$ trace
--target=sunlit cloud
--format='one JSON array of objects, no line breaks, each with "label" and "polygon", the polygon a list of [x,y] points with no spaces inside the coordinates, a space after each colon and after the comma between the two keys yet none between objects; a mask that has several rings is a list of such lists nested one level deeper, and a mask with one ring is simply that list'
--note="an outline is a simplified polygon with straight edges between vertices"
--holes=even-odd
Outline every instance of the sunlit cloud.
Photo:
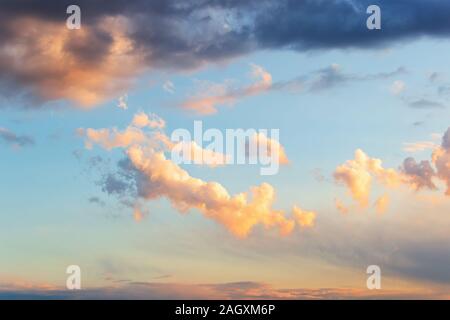
[{"label": "sunlit cloud", "polygon": [[[166,153],[174,147],[167,136],[163,132],[151,130],[147,132],[143,128],[152,129],[156,126],[147,125],[149,119],[145,114],[139,113],[134,118],[131,125],[122,132],[115,128],[109,129],[79,129],[78,133],[86,138],[85,145],[89,149],[96,145],[108,150],[116,148],[124,149],[127,157],[122,166],[132,180],[133,186],[136,190],[136,201],[140,199],[153,200],[166,197],[179,212],[184,213],[194,209],[200,212],[206,217],[214,220],[225,226],[231,233],[240,238],[246,238],[255,226],[261,225],[268,229],[277,229],[281,235],[291,234],[296,224],[303,228],[313,227],[316,213],[311,211],[306,211],[297,206],[293,207],[293,217],[288,217],[284,211],[272,208],[275,202],[275,189],[267,183],[251,187],[250,191],[239,193],[233,196],[219,182],[208,182],[191,176],[188,172],[166,157]],[[281,149],[281,145],[272,144],[271,147]],[[129,190],[125,185],[116,190]],[[204,156],[218,156],[209,154],[205,151]],[[160,129],[161,125],[155,128]]]},{"label": "sunlit cloud", "polygon": [[241,87],[234,87],[231,81],[227,81],[221,84],[209,83],[203,83],[200,89],[189,98],[181,104],[182,108],[195,111],[200,114],[206,115],[216,113],[219,106],[235,104],[237,100],[256,95],[268,90],[272,84],[272,75],[260,66],[253,64],[251,66],[251,75],[254,80],[253,84]]},{"label": "sunlit cloud", "polygon": [[[390,188],[396,188],[400,186],[407,186],[415,190],[425,189],[432,190],[439,190],[436,184],[438,181],[443,182],[447,185],[446,195],[450,195],[450,129],[443,135],[441,146],[435,146],[432,154],[431,161],[425,160],[418,162],[412,157],[406,158],[398,170],[393,168],[385,169],[382,165],[382,160],[374,158],[370,158],[365,152],[359,149],[355,151],[355,159],[347,161],[343,164],[337,167],[334,173],[334,177],[337,182],[345,185],[354,201],[358,203],[361,208],[367,208],[370,198],[370,194],[374,180],[382,186]],[[387,198],[382,197],[377,200],[376,209],[385,208],[387,203]],[[345,211],[341,202],[335,202],[339,211]]]},{"label": "sunlit cloud", "polygon": [[416,289],[390,290],[386,289],[376,291],[360,288],[278,288],[268,283],[247,281],[224,283],[193,284],[172,282],[140,282],[126,281],[125,283],[99,287],[91,287],[80,290],[70,291],[52,286],[33,285],[25,287],[19,284],[0,284],[0,298],[9,300],[20,299],[81,299],[94,300],[103,299],[114,300],[133,299],[137,300],[160,299],[210,299],[231,300],[242,299],[251,300],[255,299],[262,300],[296,300],[311,299],[315,300],[358,299],[416,299],[420,298],[437,299],[449,299],[449,295],[443,290],[420,290]]}]

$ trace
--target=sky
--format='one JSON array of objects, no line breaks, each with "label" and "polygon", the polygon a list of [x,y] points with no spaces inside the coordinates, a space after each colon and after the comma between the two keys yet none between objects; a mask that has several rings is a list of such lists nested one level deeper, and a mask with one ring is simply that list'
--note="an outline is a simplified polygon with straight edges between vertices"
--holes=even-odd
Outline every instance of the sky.
[{"label": "sky", "polygon": [[[83,298],[169,299],[254,298],[299,299],[403,298],[450,299],[450,70],[447,53],[450,49],[450,2],[442,0],[330,1],[307,0],[185,1],[76,1],[81,10],[81,28],[72,30],[66,26],[67,8],[73,1],[2,0],[0,10],[0,299],[60,299]],[[171,134],[182,128],[193,133],[195,121],[200,121],[205,129],[279,129],[279,142],[258,135],[279,153],[279,170],[273,175],[262,175],[259,164],[179,164],[171,159]],[[66,268],[72,264],[81,267],[82,290],[66,290]],[[373,264],[381,268],[382,289],[368,290],[366,269]],[[367,6],[374,4],[381,8],[381,30],[367,29]]]}]

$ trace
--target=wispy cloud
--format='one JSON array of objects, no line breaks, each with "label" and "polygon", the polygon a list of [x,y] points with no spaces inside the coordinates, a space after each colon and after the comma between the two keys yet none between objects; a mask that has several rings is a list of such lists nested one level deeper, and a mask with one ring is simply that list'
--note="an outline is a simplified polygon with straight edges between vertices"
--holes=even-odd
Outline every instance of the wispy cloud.
[{"label": "wispy cloud", "polygon": [[[119,148],[124,150],[126,157],[118,163],[118,174],[108,175],[103,187],[106,192],[120,196],[132,196],[131,202],[135,204],[145,200],[149,201],[166,197],[179,212],[185,213],[192,209],[196,209],[206,217],[212,219],[226,227],[231,233],[240,238],[246,238],[254,227],[261,225],[268,229],[274,229],[284,236],[290,234],[297,225],[301,228],[310,228],[314,226],[316,216],[315,212],[304,210],[297,206],[293,207],[291,215],[282,210],[273,209],[275,201],[275,188],[267,183],[251,187],[249,191],[231,195],[225,187],[216,181],[206,181],[193,177],[176,163],[166,157],[166,153],[174,147],[169,138],[162,132],[160,127],[149,126],[149,117],[139,112],[134,118],[130,126],[122,131],[115,128],[109,129],[78,129],[79,134],[85,138],[86,147],[90,149],[97,145],[107,150]],[[287,158],[281,145],[270,140],[270,152],[277,150],[283,162],[288,162]],[[136,211],[135,205],[135,217],[141,219],[143,215]],[[258,136],[258,144],[264,139],[269,140],[264,136]]]},{"label": "wispy cloud", "polygon": [[251,67],[251,74],[254,80],[252,84],[242,87],[234,87],[230,81],[227,81],[221,84],[203,83],[201,88],[191,97],[181,103],[181,107],[188,110],[193,110],[198,113],[206,115],[216,113],[218,106],[228,105],[232,105],[239,99],[256,95],[260,93],[268,91],[271,87],[272,83],[272,75],[260,66],[252,64]]},{"label": "wispy cloud", "polygon": [[424,98],[422,99],[414,100],[408,103],[409,107],[413,108],[414,109],[441,109],[446,108],[444,107],[446,106],[441,103],[433,100],[425,99]]},{"label": "wispy cloud", "polygon": [[189,299],[230,299],[234,300],[241,299],[277,300],[284,299],[296,300],[307,299],[323,300],[328,299],[416,299],[420,298],[435,299],[448,299],[449,295],[444,291],[434,290],[384,290],[376,292],[359,288],[319,288],[315,289],[305,288],[278,289],[268,284],[257,282],[240,282],[209,284],[194,284],[151,282],[128,282],[124,284],[112,286],[86,288],[80,291],[71,291],[59,289],[46,289],[29,287],[24,288],[10,284],[7,288],[0,286],[0,298],[9,300],[20,299],[45,300],[80,299],[94,300],[101,299],[130,299],[143,300],[166,299],[170,300]]},{"label": "wispy cloud", "polygon": [[179,104],[185,109],[194,111],[199,114],[206,115],[212,114],[217,112],[220,106],[233,105],[242,99],[272,91],[304,92],[317,93],[328,90],[348,84],[387,79],[406,73],[406,69],[402,67],[390,72],[384,72],[373,74],[357,74],[345,73],[337,63],[332,65],[286,81],[282,81],[274,82],[271,74],[262,67],[255,65],[251,65],[254,82],[250,85],[239,87],[235,86],[233,81],[227,80],[222,83],[208,83],[202,82],[196,93]]},{"label": "wispy cloud", "polygon": [[166,81],[165,81],[163,85],[163,89],[167,92],[171,94],[174,94],[175,92],[175,86],[172,81],[168,80]]},{"label": "wispy cloud", "polygon": [[25,135],[20,136],[9,130],[5,128],[0,127],[0,141],[2,141],[7,144],[13,147],[19,148],[22,147],[30,146],[35,144],[35,142],[33,138]]}]

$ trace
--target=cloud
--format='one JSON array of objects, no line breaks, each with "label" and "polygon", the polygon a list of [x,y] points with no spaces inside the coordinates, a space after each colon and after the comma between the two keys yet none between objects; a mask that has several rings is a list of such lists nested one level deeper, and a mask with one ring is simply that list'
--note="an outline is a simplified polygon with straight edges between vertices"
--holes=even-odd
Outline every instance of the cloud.
[{"label": "cloud", "polygon": [[116,195],[114,194],[121,196],[128,193],[132,193],[132,187],[128,182],[121,178],[121,176],[116,174],[106,174],[102,179],[101,183],[100,183],[102,187],[102,191],[107,193],[109,195]]},{"label": "cloud", "polygon": [[449,127],[443,137],[441,147],[437,148],[433,153],[432,157],[432,161],[436,167],[437,171],[437,176],[447,184],[446,196],[450,196],[450,127]]},{"label": "cloud", "polygon": [[376,212],[379,214],[383,214],[387,211],[390,201],[389,196],[387,195],[383,195],[376,200],[375,204]]},{"label": "cloud", "polygon": [[164,120],[155,114],[149,114],[149,115],[143,112],[140,112],[135,115],[133,119],[132,124],[140,128],[147,127],[161,129],[165,128],[166,124]]},{"label": "cloud", "polygon": [[172,81],[168,80],[163,84],[163,89],[167,92],[171,94],[175,93],[175,86]]},{"label": "cloud", "polygon": [[35,143],[33,138],[28,136],[19,136],[13,132],[5,128],[0,127],[0,140],[9,145],[16,148],[24,147],[34,145]]},{"label": "cloud", "polygon": [[394,81],[390,88],[391,93],[395,95],[398,95],[404,91],[406,87],[406,85],[403,81],[397,80],[395,81]]},{"label": "cloud", "polygon": [[146,216],[149,214],[147,210],[142,207],[139,203],[137,203],[134,205],[133,212],[133,218],[137,223],[141,222],[144,218]]},{"label": "cloud", "polygon": [[324,2],[309,0],[300,2],[290,1],[281,1],[268,7],[257,19],[257,26],[255,30],[258,40],[263,47],[270,48],[288,47],[298,50],[344,48],[384,47],[393,42],[411,39],[416,36],[427,36],[446,37],[449,33],[449,28],[445,18],[450,10],[450,5],[444,1],[434,0],[424,3],[419,0],[405,1],[396,1],[382,0],[377,2],[382,11],[382,32],[369,32],[366,27],[366,20],[368,16],[365,12],[368,6],[374,3],[368,0],[358,1],[338,1]]},{"label": "cloud", "polygon": [[442,148],[446,150],[450,150],[450,127],[444,134],[444,136],[442,138]]},{"label": "cloud", "polygon": [[239,99],[259,94],[268,90],[272,84],[272,76],[260,66],[252,64],[251,67],[252,71],[251,74],[254,80],[253,84],[239,88],[233,87],[229,80],[221,84],[203,83],[200,89],[192,97],[181,103],[181,107],[188,110],[193,110],[200,114],[206,115],[216,113],[217,111],[217,107],[221,105],[232,105]]},{"label": "cloud", "polygon": [[429,161],[422,161],[418,164],[414,158],[409,157],[405,159],[401,168],[402,172],[410,178],[410,183],[412,183],[415,187],[417,189],[427,188],[433,190],[437,189],[432,179],[435,177],[435,172],[431,165]]},{"label": "cloud", "polygon": [[[415,185],[417,189],[424,187],[431,189],[438,189],[432,179],[443,181],[447,186],[446,195],[450,196],[450,129],[449,127],[442,137],[442,142],[440,146],[435,146],[432,153],[431,162],[427,160],[417,164],[415,159],[411,158],[405,159],[402,170],[410,178],[410,182]],[[431,164],[433,164],[435,168],[433,168]],[[433,133],[433,138],[436,136]]]},{"label": "cloud", "polygon": [[[369,202],[370,194],[374,179],[382,186],[392,188],[404,185],[416,190],[424,189],[437,190],[436,180],[444,182],[447,186],[446,195],[450,196],[450,127],[443,136],[441,146],[435,147],[432,154],[431,161],[426,160],[418,162],[412,157],[406,158],[398,170],[394,169],[387,169],[383,168],[381,159],[371,158],[365,153],[359,149],[355,151],[355,159],[347,161],[343,164],[337,167],[334,173],[335,180],[339,183],[343,183],[347,188],[353,200],[357,202],[361,208],[367,208]],[[338,205],[338,210],[342,211],[341,205]]]},{"label": "cloud", "polygon": [[336,198],[335,201],[335,205],[337,210],[343,214],[345,214],[349,213],[349,209],[341,200]]},{"label": "cloud", "polygon": [[23,299],[36,300],[68,300],[75,299],[96,300],[100,299],[115,300],[131,299],[138,300],[192,300],[201,299],[206,300],[210,299],[221,300],[250,300],[254,299],[263,300],[291,300],[312,299],[317,300],[332,299],[406,299],[449,299],[449,294],[442,290],[372,290],[357,288],[278,288],[266,283],[247,281],[224,283],[194,284],[170,282],[140,282],[126,281],[125,283],[101,287],[91,287],[73,291],[65,290],[54,287],[25,286],[18,284],[0,284],[0,298],[7,300]]},{"label": "cloud", "polygon": [[411,102],[407,105],[410,105],[408,106],[414,109],[442,109],[446,107],[442,104],[442,103],[426,99],[418,99],[420,100],[415,100]]},{"label": "cloud", "polygon": [[343,72],[341,67],[337,64],[333,64],[327,67],[302,75],[290,80],[274,82],[270,73],[260,66],[252,64],[251,66],[252,70],[251,74],[254,82],[248,86],[237,87],[232,80],[226,80],[222,83],[200,82],[199,87],[193,95],[179,104],[183,109],[192,110],[201,115],[208,115],[216,113],[220,106],[232,105],[236,104],[239,100],[252,96],[272,91],[306,92],[315,93],[341,86],[350,83],[359,83],[363,81],[370,81],[387,79],[407,72],[405,68],[400,67],[393,71],[373,74],[353,74]]},{"label": "cloud", "polygon": [[260,50],[273,49],[283,49],[300,51],[358,48],[378,48],[423,36],[448,37],[450,31],[447,22],[450,5],[444,1],[432,0],[425,3],[421,0],[401,1],[378,0],[383,13],[382,32],[374,32],[366,28],[366,8],[372,3],[368,0],[356,3],[349,1],[296,1],[282,0],[274,2],[269,0],[229,1],[224,2],[188,0],[181,5],[173,0],[148,2],[143,0],[135,1],[131,4],[121,0],[110,0],[107,7],[101,0],[81,0],[76,3],[82,8],[82,27],[79,31],[65,28],[63,18],[69,2],[62,1],[55,4],[43,4],[33,0],[27,0],[19,4],[13,0],[5,0],[1,2],[0,37],[0,82],[5,83],[3,95],[10,96],[31,95],[39,103],[55,100],[68,100],[80,106],[91,107],[128,89],[138,75],[143,72],[157,70],[183,71],[198,68],[211,63],[218,63]]},{"label": "cloud", "polygon": [[9,91],[3,94],[12,95],[15,91],[25,92],[34,97],[38,106],[42,102],[58,100],[66,100],[73,101],[76,105],[86,108],[96,105],[124,90],[132,83],[132,79],[143,70],[141,63],[142,58],[135,48],[132,40],[126,36],[127,19],[118,17],[101,17],[93,24],[83,24],[83,28],[75,32],[66,28],[59,22],[26,15],[19,15],[12,19],[3,19],[1,27],[7,30],[14,30],[14,33],[3,39],[0,48],[0,82],[7,84],[2,87]]},{"label": "cloud", "polygon": [[[206,217],[224,225],[231,233],[240,238],[245,238],[255,226],[260,225],[268,229],[277,229],[281,235],[286,235],[292,232],[296,223],[303,228],[313,227],[316,212],[304,211],[298,207],[294,207],[292,218],[288,217],[284,211],[274,209],[275,195],[275,189],[265,182],[258,186],[251,187],[249,191],[231,195],[219,182],[208,182],[191,176],[188,172],[166,157],[166,153],[174,147],[167,136],[159,131],[144,131],[139,127],[148,128],[146,118],[139,114],[133,120],[132,124],[123,131],[115,129],[79,129],[78,132],[86,138],[85,144],[87,148],[92,148],[95,143],[108,151],[114,148],[120,148],[125,150],[126,158],[119,162],[119,172],[107,175],[103,185],[103,190],[110,194],[116,194],[120,197],[132,196],[132,202],[137,203],[141,200],[153,200],[166,197],[178,211],[182,213],[195,209]],[[272,144],[272,148],[283,150],[281,146]]]},{"label": "cloud", "polygon": [[428,78],[431,83],[435,83],[439,81],[443,76],[443,74],[439,72],[433,72],[429,74]]},{"label": "cloud", "polygon": [[268,184],[264,183],[256,187],[252,187],[250,193],[241,193],[231,197],[227,190],[217,182],[208,182],[192,177],[184,170],[165,157],[163,153],[147,152],[138,146],[133,146],[126,151],[132,167],[138,172],[138,193],[140,197],[151,200],[163,197],[168,198],[176,209],[181,212],[186,212],[191,209],[196,209],[209,218],[213,219],[222,224],[231,232],[238,237],[246,237],[254,226],[260,224],[268,228],[278,228],[281,234],[285,234],[290,232],[295,224],[292,220],[285,217],[283,212],[272,209],[275,198],[275,190]]},{"label": "cloud", "polygon": [[80,136],[87,136],[86,144],[86,148],[91,149],[93,146],[93,144],[100,144],[104,148],[110,150],[114,148],[122,147],[126,147],[132,144],[145,142],[146,138],[145,134],[137,128],[133,127],[128,127],[125,131],[121,132],[117,128],[107,129],[103,129],[95,130],[90,128],[86,129],[78,129],[77,131]]},{"label": "cloud", "polygon": [[118,106],[117,104],[118,108],[119,108],[123,110],[127,110],[128,108],[127,99],[128,101],[128,95],[126,94],[124,95],[119,97],[118,102]]},{"label": "cloud", "polygon": [[231,159],[230,155],[222,153],[209,149],[205,149],[200,146],[194,141],[183,141],[176,143],[166,143],[169,147],[174,153],[182,155],[182,160],[186,163],[190,163],[198,165],[206,165],[213,168],[225,165],[229,159]]},{"label": "cloud", "polygon": [[[271,158],[273,153],[276,157],[278,154],[278,163],[282,165],[289,164],[289,160],[286,154],[285,148],[276,140],[268,137],[262,132],[257,132],[252,135],[249,140],[246,144],[246,150],[245,150],[247,157],[256,159],[258,156],[264,159]],[[250,146],[255,146],[253,151]]]},{"label": "cloud", "polygon": [[296,206],[294,206],[292,210],[293,210],[293,214],[298,224],[302,227],[313,227],[314,225],[317,214],[315,212],[311,211],[306,211]]},{"label": "cloud", "polygon": [[431,149],[431,150],[436,148],[437,146],[437,144],[431,141],[418,141],[420,142],[404,143],[403,151],[411,153],[414,153],[423,151]]}]

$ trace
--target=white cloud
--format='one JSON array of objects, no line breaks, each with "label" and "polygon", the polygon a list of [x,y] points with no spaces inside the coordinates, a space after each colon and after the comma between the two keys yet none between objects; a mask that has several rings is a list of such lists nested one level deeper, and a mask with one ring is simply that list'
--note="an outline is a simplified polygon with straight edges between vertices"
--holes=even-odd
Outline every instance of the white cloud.
[{"label": "white cloud", "polygon": [[128,108],[128,103],[127,105],[128,100],[128,96],[129,95],[125,94],[119,97],[117,107],[123,110],[127,110]]},{"label": "white cloud", "polygon": [[175,86],[172,81],[168,80],[163,84],[163,89],[167,92],[171,94],[174,94],[175,92]]},{"label": "white cloud", "polygon": [[390,90],[392,94],[397,95],[401,94],[406,88],[406,84],[402,81],[401,80],[397,80],[395,81],[394,81],[390,88]]}]

